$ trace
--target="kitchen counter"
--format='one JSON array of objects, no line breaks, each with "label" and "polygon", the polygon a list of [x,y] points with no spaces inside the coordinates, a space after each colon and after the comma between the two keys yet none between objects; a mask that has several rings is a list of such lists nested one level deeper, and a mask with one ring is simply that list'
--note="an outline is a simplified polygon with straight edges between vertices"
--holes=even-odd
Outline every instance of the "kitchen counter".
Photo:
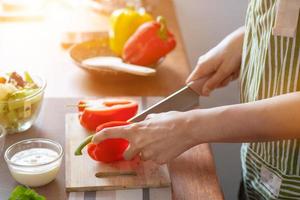
[{"label": "kitchen counter", "polygon": [[[221,191],[216,174],[214,163],[210,148],[208,144],[203,144],[195,147],[186,152],[170,163],[169,167],[172,184],[173,200],[180,200],[186,199],[191,200],[196,199],[211,200],[219,200],[223,199],[222,191]],[[78,99],[74,98],[46,98],[40,115],[35,125],[31,129],[26,132],[18,134],[10,135],[7,137],[6,148],[10,145],[21,140],[36,137],[48,138],[59,142],[63,147],[66,139],[64,131],[65,125],[65,114],[74,111],[74,110],[65,107],[66,105],[76,103]],[[48,185],[35,189],[41,194],[45,195],[48,200],[62,200],[66,199],[67,195],[65,191],[65,184],[64,161],[62,167],[56,180]],[[13,179],[10,174],[2,156],[0,159],[0,199],[7,199],[10,192],[17,184]],[[147,97],[133,99],[143,103],[147,107],[161,98]]]},{"label": "kitchen counter", "polygon": [[[6,147],[15,142],[23,139],[35,137],[44,137],[55,140],[64,145],[64,116],[68,111],[64,105],[76,102],[80,97],[93,96],[140,96],[147,97],[148,106],[153,104],[151,96],[166,96],[183,86],[186,78],[190,72],[190,66],[188,62],[175,12],[175,7],[172,0],[145,0],[146,4],[154,15],[165,15],[169,27],[175,35],[177,42],[177,48],[159,65],[157,74],[152,77],[105,76],[85,71],[75,65],[68,56],[68,52],[61,47],[61,36],[66,27],[71,31],[107,31],[107,17],[92,15],[91,20],[86,18],[80,20],[72,19],[65,24],[60,24],[63,18],[44,21],[28,22],[0,22],[0,71],[23,70],[25,69],[36,74],[43,74],[47,81],[46,97],[42,112],[35,126],[25,133],[10,135],[7,139]],[[217,178],[212,153],[209,144],[202,144],[188,151],[169,164],[172,181],[173,199],[189,199],[210,199],[217,200],[224,198]],[[45,187],[39,188],[36,190],[46,195],[48,200],[63,200],[66,196],[64,185],[65,174],[62,168],[56,181]],[[16,183],[12,178],[2,157],[0,161],[0,199],[5,199]],[[79,23],[89,23],[89,25],[83,25]]]}]

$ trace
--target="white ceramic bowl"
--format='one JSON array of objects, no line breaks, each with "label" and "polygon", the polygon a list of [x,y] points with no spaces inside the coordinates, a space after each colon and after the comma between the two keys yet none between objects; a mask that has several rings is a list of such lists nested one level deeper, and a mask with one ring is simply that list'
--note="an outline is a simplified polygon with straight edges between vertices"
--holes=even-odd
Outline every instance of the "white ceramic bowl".
[{"label": "white ceramic bowl", "polygon": [[38,138],[20,141],[14,144],[9,147],[6,151],[4,156],[12,176],[18,182],[24,185],[31,187],[37,187],[45,185],[49,183],[55,179],[59,170],[61,163],[63,155],[63,151],[62,146],[58,143],[54,141],[48,139]]}]

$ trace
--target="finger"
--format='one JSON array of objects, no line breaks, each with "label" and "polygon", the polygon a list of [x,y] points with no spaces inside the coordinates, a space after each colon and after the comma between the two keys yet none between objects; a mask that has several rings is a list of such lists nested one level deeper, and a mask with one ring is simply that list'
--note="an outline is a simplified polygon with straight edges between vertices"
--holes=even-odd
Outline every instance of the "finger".
[{"label": "finger", "polygon": [[218,84],[219,86],[221,82],[229,76],[228,71],[227,73],[225,69],[224,71],[224,66],[222,69],[222,65],[219,70],[204,84],[202,91],[203,94],[208,96],[213,89],[217,88]]},{"label": "finger", "polygon": [[209,78],[212,78],[208,76],[206,76],[206,77],[193,81],[188,84],[188,86],[201,96],[202,95],[203,95],[202,91],[203,87]]},{"label": "finger", "polygon": [[153,160],[153,161],[159,165],[162,165],[168,163],[168,160],[165,158],[161,157],[157,157],[157,158]]},{"label": "finger", "polygon": [[143,147],[143,149],[141,152],[141,159],[145,161],[150,160],[151,160],[157,163],[158,164],[163,164],[167,162],[168,161],[168,157],[167,155],[174,150],[169,148],[169,145],[166,145],[167,141],[161,141],[159,142],[153,143]]},{"label": "finger", "polygon": [[221,63],[221,59],[217,59],[206,56],[201,56],[198,61],[197,65],[195,69],[190,75],[186,81],[186,83],[188,83],[195,80],[199,79],[205,76],[207,76],[211,74],[216,71],[216,70],[219,66]]},{"label": "finger", "polygon": [[218,88],[226,86],[233,80],[233,75],[230,76],[221,82],[219,86],[218,84]]},{"label": "finger", "polygon": [[240,70],[236,71],[233,75],[233,80],[236,80],[239,76],[240,74]]},{"label": "finger", "polygon": [[157,114],[151,114],[147,115],[148,116],[144,119],[147,120],[153,118],[157,116]]},{"label": "finger", "polygon": [[132,160],[134,156],[138,154],[140,151],[140,149],[135,146],[136,145],[130,144],[129,145],[125,151],[124,151],[123,155],[124,159],[130,161],[128,160]]},{"label": "finger", "polygon": [[155,113],[154,113],[147,115],[146,119],[150,119],[160,117],[162,117],[166,115],[176,114],[178,112],[176,111],[165,111],[167,112]]},{"label": "finger", "polygon": [[128,131],[126,129],[117,127],[113,127],[115,128],[106,128],[99,132],[95,134],[93,138],[92,137],[92,142],[96,144],[101,142],[107,139],[120,138],[126,139],[126,140],[130,141]]},{"label": "finger", "polygon": [[148,149],[141,151],[141,155],[140,153],[141,157],[141,159],[145,161],[150,160],[152,159],[150,158],[152,158],[154,154],[153,151],[152,151]]}]

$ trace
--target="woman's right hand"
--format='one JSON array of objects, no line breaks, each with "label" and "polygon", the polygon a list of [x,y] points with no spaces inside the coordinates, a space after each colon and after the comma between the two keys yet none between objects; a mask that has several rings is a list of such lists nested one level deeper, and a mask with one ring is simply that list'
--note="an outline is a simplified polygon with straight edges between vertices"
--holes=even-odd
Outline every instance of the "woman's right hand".
[{"label": "woman's right hand", "polygon": [[209,96],[210,92],[217,88],[226,86],[231,81],[235,79],[239,76],[240,66],[241,66],[242,50],[244,34],[244,27],[241,27],[229,35],[221,42],[218,45],[202,56],[200,56],[196,67],[190,75],[186,81],[188,83],[206,77],[206,79],[201,88],[192,88],[197,90],[198,93],[204,96]]}]

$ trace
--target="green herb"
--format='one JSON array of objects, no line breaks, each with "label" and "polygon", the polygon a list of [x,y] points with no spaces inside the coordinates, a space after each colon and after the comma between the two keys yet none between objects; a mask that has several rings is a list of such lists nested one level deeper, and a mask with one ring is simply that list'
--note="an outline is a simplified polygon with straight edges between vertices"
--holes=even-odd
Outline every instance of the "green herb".
[{"label": "green herb", "polygon": [[40,195],[33,190],[29,188],[27,188],[23,186],[17,186],[12,192],[10,197],[9,200],[46,200],[46,198]]}]

